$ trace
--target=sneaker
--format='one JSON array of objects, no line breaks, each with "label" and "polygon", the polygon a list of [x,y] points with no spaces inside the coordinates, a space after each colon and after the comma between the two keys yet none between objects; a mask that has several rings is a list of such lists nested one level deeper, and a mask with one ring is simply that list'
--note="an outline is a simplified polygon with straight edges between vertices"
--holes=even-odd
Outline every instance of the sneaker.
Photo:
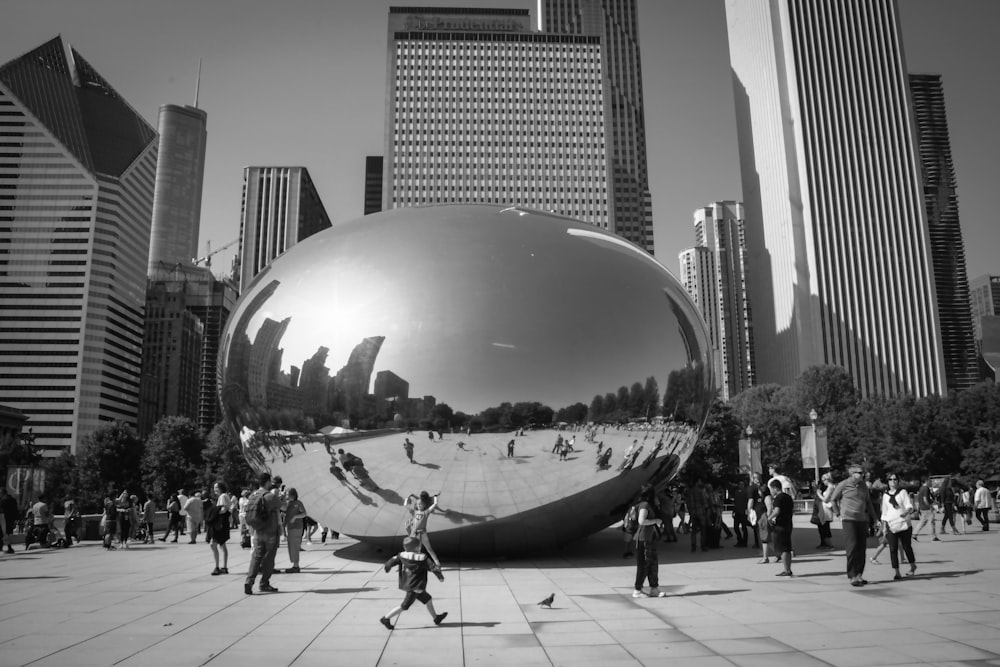
[{"label": "sneaker", "polygon": [[896,580],[902,580],[903,578],[901,574],[898,573],[894,575],[893,579]]},{"label": "sneaker", "polygon": [[794,576],[792,572],[790,571],[781,571],[783,572],[779,572],[774,576],[785,577],[790,577]]},{"label": "sneaker", "polygon": [[914,576],[915,572],[917,569],[916,565],[911,564],[911,566],[909,570],[906,575],[907,576]]},{"label": "sneaker", "polygon": [[261,592],[275,593],[278,592],[278,589],[268,584],[261,584],[259,588]]},{"label": "sneaker", "polygon": [[220,568],[216,567],[211,573],[212,576],[217,576],[222,574],[222,572]]},{"label": "sneaker", "polygon": [[872,564],[878,565],[881,563],[874,557],[870,558],[870,560]]},{"label": "sneaker", "polygon": [[385,627],[390,630],[392,630],[393,626],[389,620],[385,617],[381,617],[380,619],[380,623]]},{"label": "sneaker", "polygon": [[289,574],[294,573],[299,573],[301,569],[297,566],[293,566],[295,567],[285,568],[284,572]]},{"label": "sneaker", "polygon": [[646,594],[641,590],[637,589],[633,591],[632,596],[634,598],[641,598],[646,597]]},{"label": "sneaker", "polygon": [[224,567],[220,569],[222,575],[223,574],[229,574],[229,572],[228,568]]},{"label": "sneaker", "polygon": [[253,595],[252,585],[250,584],[245,584],[244,587],[244,591],[246,595]]},{"label": "sneaker", "polygon": [[435,625],[440,625],[447,616],[449,612],[443,612],[443,613],[435,615],[433,620]]},{"label": "sneaker", "polygon": [[649,597],[655,598],[666,597],[666,593],[661,591],[656,587],[651,588],[649,593]]}]

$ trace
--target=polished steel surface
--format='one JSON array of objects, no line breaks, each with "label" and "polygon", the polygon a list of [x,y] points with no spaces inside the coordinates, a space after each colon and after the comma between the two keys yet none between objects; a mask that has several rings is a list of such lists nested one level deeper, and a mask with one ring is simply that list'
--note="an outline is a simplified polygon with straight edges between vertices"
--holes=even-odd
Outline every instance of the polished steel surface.
[{"label": "polished steel surface", "polygon": [[[395,549],[404,530],[406,496],[424,490],[442,495],[427,527],[436,552],[447,555],[510,556],[564,544],[615,522],[642,483],[665,484],[689,456],[715,393],[707,335],[698,313],[678,281],[648,254],[620,238],[574,220],[513,207],[454,205],[391,210],[330,228],[293,247],[260,274],[241,297],[228,323],[220,356],[222,407],[252,466],[281,475],[287,485],[296,487],[311,515],[349,536]],[[552,411],[618,392],[654,377],[668,413],[650,425],[573,430],[573,425],[550,425]],[[453,412],[476,416],[491,408],[507,409],[520,403],[536,404],[538,421],[523,432],[451,432],[446,418]],[[557,435],[575,439],[573,451],[561,456],[551,450]],[[412,462],[403,445],[407,438],[414,444]],[[345,455],[361,457],[363,465],[352,465]]]}]

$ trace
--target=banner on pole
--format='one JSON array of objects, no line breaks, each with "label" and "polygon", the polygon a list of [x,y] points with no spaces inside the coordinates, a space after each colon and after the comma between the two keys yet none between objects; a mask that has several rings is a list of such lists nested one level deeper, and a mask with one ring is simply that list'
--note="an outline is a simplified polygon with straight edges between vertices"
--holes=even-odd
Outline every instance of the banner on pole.
[{"label": "banner on pole", "polygon": [[800,426],[801,448],[801,454],[803,461],[803,469],[829,468],[829,460],[827,444],[827,433],[825,425],[811,426]]},{"label": "banner on pole", "polygon": [[751,474],[751,440],[746,438],[738,440],[739,468],[740,472],[744,474]]}]

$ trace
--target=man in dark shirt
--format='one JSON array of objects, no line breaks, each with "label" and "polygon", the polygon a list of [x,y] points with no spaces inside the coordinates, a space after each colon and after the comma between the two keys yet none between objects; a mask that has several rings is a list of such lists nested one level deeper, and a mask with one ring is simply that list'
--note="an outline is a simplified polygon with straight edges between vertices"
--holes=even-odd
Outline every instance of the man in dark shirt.
[{"label": "man in dark shirt", "polygon": [[783,566],[783,570],[775,575],[789,577],[793,576],[791,569],[792,542],[791,540],[794,509],[794,502],[791,496],[783,490],[781,481],[773,478],[769,483],[770,492],[773,498],[773,505],[769,518],[771,525],[771,542],[773,550]]},{"label": "man in dark shirt", "polygon": [[6,549],[7,553],[14,553],[11,540],[18,518],[18,511],[17,502],[7,491],[5,487],[0,486],[0,511],[5,523],[2,538],[6,545]]},{"label": "man in dark shirt", "polygon": [[750,525],[747,517],[748,493],[746,482],[740,479],[734,492],[733,499],[733,522],[734,528],[737,538],[736,547],[744,547],[748,546],[748,529]]}]

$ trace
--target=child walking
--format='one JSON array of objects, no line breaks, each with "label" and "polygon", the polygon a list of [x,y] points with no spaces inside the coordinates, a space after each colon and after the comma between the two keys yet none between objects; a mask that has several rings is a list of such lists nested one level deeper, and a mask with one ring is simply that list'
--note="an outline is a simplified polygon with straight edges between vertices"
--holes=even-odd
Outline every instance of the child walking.
[{"label": "child walking", "polygon": [[414,601],[419,601],[425,605],[435,625],[440,625],[448,613],[437,613],[433,605],[432,597],[427,591],[427,571],[432,571],[440,582],[445,580],[437,564],[429,560],[421,550],[421,543],[418,538],[409,536],[403,539],[403,551],[389,559],[384,566],[385,571],[389,572],[393,566],[398,566],[399,588],[406,593],[402,603],[380,619],[380,623],[391,631],[394,627],[392,620],[411,607]]}]

